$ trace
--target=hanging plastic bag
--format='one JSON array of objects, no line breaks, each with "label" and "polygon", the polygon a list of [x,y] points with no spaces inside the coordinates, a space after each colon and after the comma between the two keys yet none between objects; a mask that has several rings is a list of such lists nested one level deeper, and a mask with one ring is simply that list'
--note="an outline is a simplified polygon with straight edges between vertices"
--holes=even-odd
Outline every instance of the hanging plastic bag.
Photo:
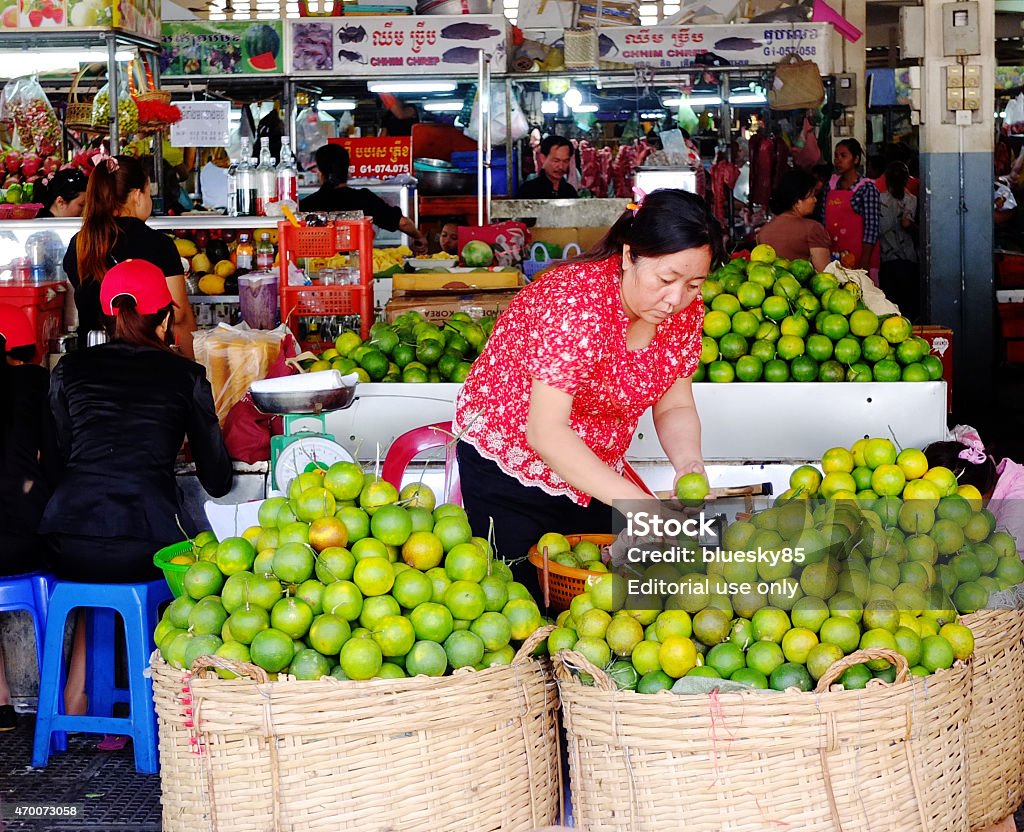
[{"label": "hanging plastic bag", "polygon": [[[513,93],[509,110],[509,121],[506,126],[506,103],[505,88],[501,87],[490,91],[490,138],[492,147],[504,145],[510,132],[512,141],[517,141],[526,137],[529,133],[529,124],[521,108],[517,94]],[[474,99],[469,122],[463,132],[470,138],[479,141],[480,97],[478,93]]]},{"label": "hanging plastic bag", "polygon": [[308,171],[313,163],[316,150],[327,143],[328,135],[324,125],[320,120],[319,115],[314,108],[306,108],[299,112],[296,122],[296,159],[299,169]]},{"label": "hanging plastic bag", "polygon": [[808,171],[822,159],[821,153],[813,126],[805,115],[800,138],[794,143],[791,154],[794,163],[797,167]]},{"label": "hanging plastic bag", "polygon": [[35,77],[24,77],[11,80],[5,85],[0,102],[0,111],[16,150],[33,150],[42,156],[61,155],[61,126],[41,86]]},{"label": "hanging plastic bag", "polygon": [[1008,102],[1005,108],[1002,127],[1003,132],[1009,134],[1018,134],[1024,132],[1024,93],[1020,93]]},{"label": "hanging plastic bag", "polygon": [[[138,128],[138,108],[130,94],[125,76],[123,74],[118,77],[117,98],[117,117],[119,134],[122,138],[135,133]],[[100,90],[94,99],[92,111],[92,127],[105,129],[109,125],[111,113],[110,88],[109,80]]]}]

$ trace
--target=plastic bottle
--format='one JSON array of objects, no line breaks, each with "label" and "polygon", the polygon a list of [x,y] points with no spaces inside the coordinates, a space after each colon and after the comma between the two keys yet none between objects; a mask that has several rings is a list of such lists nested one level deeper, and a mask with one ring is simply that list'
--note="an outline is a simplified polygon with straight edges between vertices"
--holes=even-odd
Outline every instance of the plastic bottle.
[{"label": "plastic bottle", "polygon": [[237,195],[238,193],[238,163],[232,159],[228,169],[227,180],[227,198],[226,211],[229,216],[239,216]]},{"label": "plastic bottle", "polygon": [[254,168],[255,160],[251,158],[251,141],[247,139],[241,139],[241,156],[236,172],[237,188],[236,192],[237,216],[256,216],[256,172]]},{"label": "plastic bottle", "polygon": [[256,265],[258,270],[269,270],[273,268],[274,258],[274,246],[271,240],[269,232],[264,231],[260,234],[260,238],[256,247]]},{"label": "plastic bottle", "polygon": [[289,200],[298,203],[298,178],[297,171],[290,147],[289,137],[282,137],[280,159],[276,172],[277,201]]},{"label": "plastic bottle", "polygon": [[236,252],[236,273],[240,274],[245,272],[252,271],[254,267],[255,253],[250,233],[248,232],[241,232],[238,237]]},{"label": "plastic bottle", "polygon": [[261,146],[259,162],[256,172],[257,199],[256,200],[257,212],[258,216],[266,216],[270,204],[277,201],[277,177],[276,170],[269,146],[269,137],[263,137],[261,141]]}]

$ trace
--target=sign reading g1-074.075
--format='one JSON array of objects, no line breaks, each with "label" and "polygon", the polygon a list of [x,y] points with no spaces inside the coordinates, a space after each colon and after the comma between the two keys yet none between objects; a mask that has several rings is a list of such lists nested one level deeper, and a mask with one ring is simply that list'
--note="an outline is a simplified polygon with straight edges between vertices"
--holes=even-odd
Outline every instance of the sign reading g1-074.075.
[{"label": "sign reading g1-074.075", "polygon": [[491,71],[501,72],[505,70],[508,23],[503,15],[475,15],[471,16],[369,17],[290,21],[291,38],[289,75],[404,75],[423,68],[449,76],[475,74],[481,50],[490,58]]}]

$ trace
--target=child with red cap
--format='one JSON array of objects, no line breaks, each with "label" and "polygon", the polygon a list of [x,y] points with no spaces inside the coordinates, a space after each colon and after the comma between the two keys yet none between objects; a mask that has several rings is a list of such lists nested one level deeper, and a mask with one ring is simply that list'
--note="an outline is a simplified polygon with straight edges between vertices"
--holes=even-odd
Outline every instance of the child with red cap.
[{"label": "child with red cap", "polygon": [[[9,576],[36,571],[44,566],[45,545],[38,536],[38,525],[50,494],[55,472],[53,468],[55,457],[47,395],[49,380],[46,370],[34,363],[37,357],[36,332],[22,308],[0,303],[0,390],[4,391],[4,405],[0,410],[0,575]],[[3,667],[3,656],[0,652],[0,732],[15,728],[15,714]]]},{"label": "child with red cap", "polygon": [[[50,401],[63,473],[43,516],[40,531],[50,537],[52,569],[62,580],[117,583],[153,580],[161,577],[152,560],[155,551],[183,539],[182,528],[191,536],[196,530],[180,499],[174,470],[175,460],[186,436],[201,484],[213,498],[229,492],[233,477],[204,368],[170,349],[177,308],[162,269],[144,260],[125,260],[107,271],[99,288],[102,313],[115,319],[113,340],[68,355],[55,367],[50,386]],[[84,713],[84,663],[73,663],[64,699],[69,713]],[[76,634],[76,653],[82,636]]]}]

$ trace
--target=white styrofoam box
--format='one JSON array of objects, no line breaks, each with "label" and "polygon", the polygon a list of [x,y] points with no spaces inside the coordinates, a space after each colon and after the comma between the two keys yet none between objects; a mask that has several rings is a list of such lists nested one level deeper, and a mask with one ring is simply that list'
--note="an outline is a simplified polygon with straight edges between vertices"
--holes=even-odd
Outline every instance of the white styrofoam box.
[{"label": "white styrofoam box", "polygon": [[[848,447],[862,436],[895,438],[900,446],[921,448],[946,436],[946,386],[944,382],[894,383],[763,383],[693,384],[694,396],[701,422],[702,445],[705,461],[782,461],[816,459],[830,447]],[[655,431],[650,410],[641,419],[626,459],[664,459],[664,454]]]},{"label": "white styrofoam box", "polygon": [[239,536],[250,526],[259,525],[258,512],[264,500],[255,500],[239,504],[231,505],[218,504],[212,501],[207,501],[204,506],[205,513],[212,529],[218,540],[223,540],[228,537]]},{"label": "white styrofoam box", "polygon": [[1002,303],[1020,303],[1024,302],[1024,289],[1019,289],[1015,290],[1001,290],[997,291],[997,302]]},{"label": "white styrofoam box", "polygon": [[[894,437],[901,447],[923,447],[946,436],[946,386],[944,382],[906,383],[771,383],[695,384],[693,392],[701,420],[703,454],[707,462],[768,462],[818,459],[826,449],[837,446],[848,447],[860,436]],[[379,442],[382,457],[394,439],[413,428],[453,419],[458,384],[396,384],[360,384],[353,404],[348,409],[327,414],[328,431],[359,460],[374,460]],[[665,460],[654,426],[651,411],[644,414],[626,456],[631,462]]]}]

